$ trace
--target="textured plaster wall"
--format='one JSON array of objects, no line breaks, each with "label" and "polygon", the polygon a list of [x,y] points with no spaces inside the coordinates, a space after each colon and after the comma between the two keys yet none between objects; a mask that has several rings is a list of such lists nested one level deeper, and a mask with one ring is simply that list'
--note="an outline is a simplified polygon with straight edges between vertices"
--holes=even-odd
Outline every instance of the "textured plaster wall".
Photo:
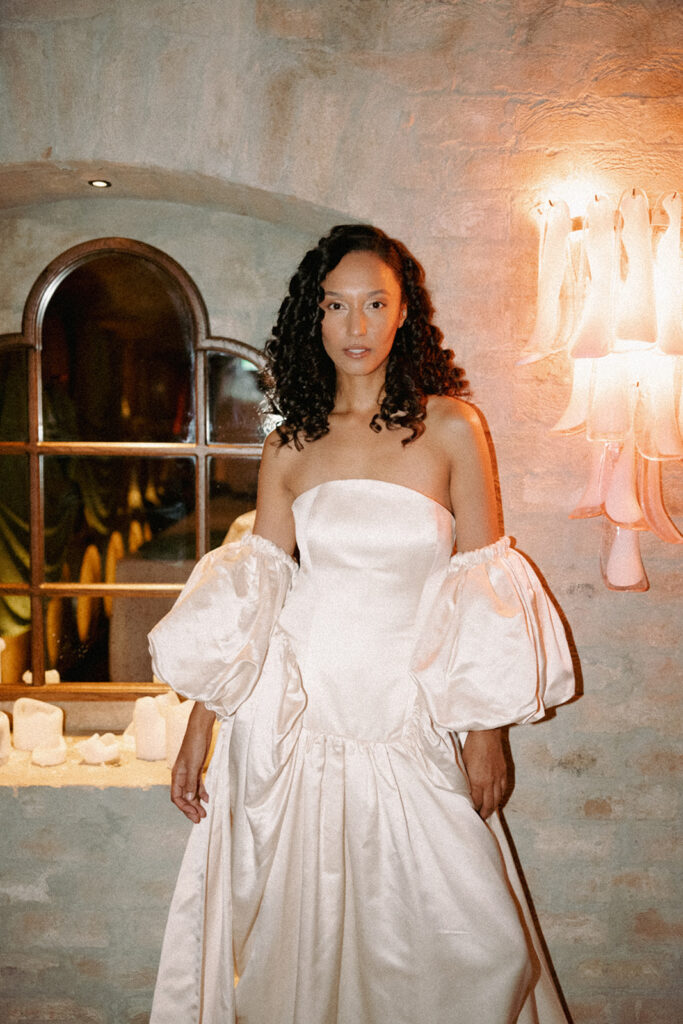
[{"label": "textured plaster wall", "polygon": [[51,259],[73,245],[97,237],[120,236],[138,239],[161,249],[178,261],[195,281],[207,306],[212,333],[237,339],[262,348],[277,313],[278,304],[295,264],[310,240],[310,234],[290,225],[275,224],[215,207],[208,208],[159,200],[114,198],[108,195],[69,199],[0,212],[0,333],[20,330],[22,310],[31,285]]},{"label": "textured plaster wall", "polygon": [[[507,529],[539,564],[570,623],[583,674],[584,697],[545,724],[513,732],[518,781],[507,815],[575,1024],[672,1024],[683,1017],[675,957],[682,929],[676,913],[677,724],[680,684],[680,551],[646,536],[643,548],[652,588],[647,594],[614,594],[602,588],[597,561],[600,524],[566,519],[583,486],[583,450],[579,440],[550,437],[547,432],[567,401],[568,371],[561,357],[523,369],[513,364],[533,322],[537,242],[534,209],[552,191],[609,192],[640,184],[651,194],[683,186],[683,9],[677,0],[443,0],[235,0],[229,3],[176,0],[4,0],[0,35],[3,118],[0,147],[2,261],[1,330],[18,330],[23,296],[48,258],[83,238],[123,232],[166,249],[188,269],[205,295],[214,330],[260,344],[300,243],[315,238],[326,217],[369,218],[405,240],[424,262],[446,337],[464,363],[496,442]],[[29,923],[36,910],[30,885],[18,900],[11,950],[36,965],[46,955]],[[130,835],[142,830],[135,865],[157,856],[158,844],[130,801]],[[97,171],[113,178],[116,198],[87,195],[84,180]],[[670,509],[681,514],[681,473],[671,466],[666,474]],[[63,913],[64,891],[47,881],[44,891],[56,914]],[[93,944],[90,959],[110,971],[108,941]],[[88,902],[72,889],[70,912],[88,914]],[[26,810],[7,819],[25,830]],[[154,954],[147,946],[140,957],[148,969]],[[173,871],[158,881],[169,893]]]}]

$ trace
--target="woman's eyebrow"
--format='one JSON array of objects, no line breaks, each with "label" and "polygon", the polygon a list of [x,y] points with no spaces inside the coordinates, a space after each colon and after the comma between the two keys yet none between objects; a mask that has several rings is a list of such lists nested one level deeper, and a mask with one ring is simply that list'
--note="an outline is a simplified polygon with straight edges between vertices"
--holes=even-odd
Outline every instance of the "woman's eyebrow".
[{"label": "woman's eyebrow", "polygon": [[[381,295],[386,295],[388,294],[387,290],[383,289],[379,289],[367,293],[368,296]],[[340,297],[345,293],[329,290],[325,290],[325,296],[335,296]]]}]

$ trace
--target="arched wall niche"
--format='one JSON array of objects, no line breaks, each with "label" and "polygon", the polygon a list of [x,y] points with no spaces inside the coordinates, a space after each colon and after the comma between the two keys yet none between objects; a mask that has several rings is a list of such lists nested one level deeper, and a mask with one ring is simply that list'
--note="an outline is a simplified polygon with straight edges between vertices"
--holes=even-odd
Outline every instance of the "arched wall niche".
[{"label": "arched wall niche", "polygon": [[199,171],[147,164],[143,166],[106,160],[47,160],[0,164],[0,210],[16,210],[34,205],[56,201],[88,198],[99,203],[106,196],[93,194],[89,181],[98,178],[112,181],[111,195],[123,199],[178,203],[224,210],[238,215],[319,235],[340,220],[354,220],[355,216],[336,208],[320,205],[294,195]]},{"label": "arched wall niche", "polygon": [[[265,427],[259,414],[256,378],[264,356],[242,341],[212,335],[204,298],[190,275],[176,260],[154,246],[126,237],[103,237],[74,245],[50,261],[31,287],[24,308],[21,333],[0,335],[0,362],[5,364],[0,385],[0,460],[9,506],[0,520],[0,635],[4,635],[2,700],[27,695],[58,699],[127,699],[162,689],[152,678],[145,642],[146,632],[171,604],[197,558],[247,521],[255,502],[256,477]],[[45,670],[58,670],[64,682],[43,684]],[[26,670],[32,671],[32,686],[21,681]]]}]

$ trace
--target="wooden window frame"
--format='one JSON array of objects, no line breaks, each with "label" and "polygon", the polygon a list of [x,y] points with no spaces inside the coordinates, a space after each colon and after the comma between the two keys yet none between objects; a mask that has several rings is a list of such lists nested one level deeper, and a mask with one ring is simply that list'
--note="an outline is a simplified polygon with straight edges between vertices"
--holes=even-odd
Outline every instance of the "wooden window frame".
[{"label": "wooden window frame", "polygon": [[[44,599],[49,597],[174,596],[183,588],[180,584],[111,584],[49,583],[44,580],[44,493],[41,456],[49,455],[111,456],[116,455],[192,457],[195,464],[196,553],[199,558],[208,550],[208,459],[213,456],[233,456],[261,459],[261,443],[209,443],[209,405],[207,397],[208,355],[215,352],[245,358],[260,368],[265,364],[262,352],[243,342],[211,335],[207,310],[197,286],[181,265],[162,251],[138,240],[108,236],[79,244],[63,252],[49,264],[34,283],[25,305],[21,333],[0,335],[0,351],[19,348],[28,352],[28,441],[0,441],[0,455],[27,455],[29,466],[30,538],[30,579],[26,584],[0,582],[0,594],[29,596],[31,608],[31,668],[34,684],[0,684],[0,700],[12,700],[23,696],[62,701],[130,700],[167,691],[165,685],[152,682],[89,682],[45,684]],[[156,443],[44,441],[41,366],[43,316],[57,288],[73,270],[92,260],[111,254],[134,255],[154,264],[171,278],[185,299],[192,324],[194,357],[195,415],[195,440],[188,442]]]}]

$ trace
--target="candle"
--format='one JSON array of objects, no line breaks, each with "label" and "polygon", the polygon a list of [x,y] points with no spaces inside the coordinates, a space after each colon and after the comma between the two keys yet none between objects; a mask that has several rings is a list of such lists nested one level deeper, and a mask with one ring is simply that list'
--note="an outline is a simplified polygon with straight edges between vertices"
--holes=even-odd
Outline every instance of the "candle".
[{"label": "candle", "polygon": [[77,743],[76,747],[83,761],[87,764],[103,764],[119,762],[121,755],[121,747],[115,735],[111,733],[107,733],[101,736],[96,733],[87,739]]},{"label": "candle", "polygon": [[66,761],[67,753],[67,747],[64,737],[60,735],[53,743],[35,747],[32,751],[31,758],[32,763],[39,766],[55,766],[61,764]]},{"label": "candle", "polygon": [[20,698],[14,702],[13,708],[14,728],[14,745],[17,750],[33,750],[37,747],[54,747],[62,736],[63,728],[64,714],[61,708],[32,698]]},{"label": "candle", "polygon": [[159,702],[151,697],[143,697],[136,700],[134,714],[135,741],[136,745],[136,758],[152,761],[164,759],[166,754],[166,721]]},{"label": "candle", "polygon": [[9,759],[11,747],[9,718],[6,713],[0,711],[0,765],[6,763]]},{"label": "candle", "polygon": [[[59,671],[55,669],[49,669],[45,671],[45,683],[53,685],[61,682]],[[22,681],[28,685],[33,685],[33,675],[31,670],[26,670],[22,676]]]}]

